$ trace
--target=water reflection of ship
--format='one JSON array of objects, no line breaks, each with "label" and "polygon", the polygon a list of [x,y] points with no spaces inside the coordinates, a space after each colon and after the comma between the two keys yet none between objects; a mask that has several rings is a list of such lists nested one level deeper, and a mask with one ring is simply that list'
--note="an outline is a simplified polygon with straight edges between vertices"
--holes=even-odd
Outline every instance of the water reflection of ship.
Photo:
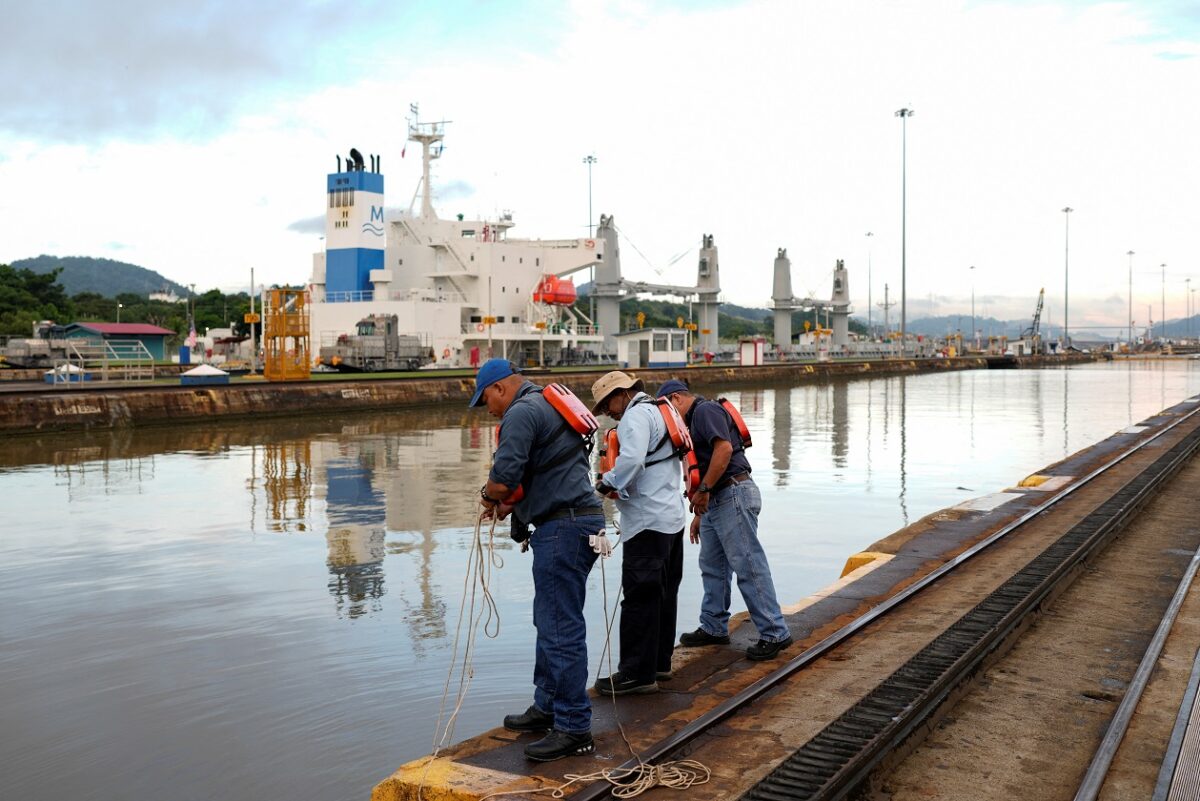
[{"label": "water reflection of ship", "polygon": [[[432,429],[395,420],[386,425],[366,420],[343,426],[339,436],[266,444],[260,451],[269,530],[285,532],[313,530],[309,512],[324,513],[328,527],[326,532],[329,585],[339,616],[353,618],[379,611],[386,592],[384,562],[385,555],[414,555],[415,576],[389,585],[407,608],[405,618],[413,632],[413,642],[445,636],[445,604],[434,581],[432,562],[439,530],[468,527],[477,507],[470,492],[445,492],[447,487],[476,486],[484,479],[495,427],[456,419],[446,426]],[[398,569],[408,569],[408,559]]]},{"label": "water reflection of ship", "polygon": [[339,454],[321,465],[325,488],[328,551],[327,564],[330,572],[329,591],[335,600],[339,614],[352,618],[381,610],[381,600],[385,592],[383,564],[386,536],[384,495],[374,487],[374,474],[380,460],[386,461],[387,440],[378,437],[341,443],[323,443],[322,452],[332,445]]}]

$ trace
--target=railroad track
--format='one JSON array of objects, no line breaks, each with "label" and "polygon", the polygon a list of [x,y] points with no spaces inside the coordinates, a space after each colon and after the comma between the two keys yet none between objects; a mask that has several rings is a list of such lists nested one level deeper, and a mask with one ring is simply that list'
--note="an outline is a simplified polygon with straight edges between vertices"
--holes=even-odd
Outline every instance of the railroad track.
[{"label": "railroad track", "polygon": [[[930,721],[945,701],[1049,598],[1069,582],[1069,577],[1116,536],[1165,483],[1200,449],[1200,426],[1196,426],[1122,487],[847,710],[741,796],[748,801],[837,801],[865,787],[871,775],[921,727]],[[1200,405],[1145,440],[1133,446],[896,595],[877,606],[664,740],[643,751],[645,762],[661,762],[680,752],[688,743],[747,707],[750,703],[984,551],[1176,428],[1200,420]],[[596,801],[609,795],[611,785],[598,781],[571,795],[575,801]]]}]

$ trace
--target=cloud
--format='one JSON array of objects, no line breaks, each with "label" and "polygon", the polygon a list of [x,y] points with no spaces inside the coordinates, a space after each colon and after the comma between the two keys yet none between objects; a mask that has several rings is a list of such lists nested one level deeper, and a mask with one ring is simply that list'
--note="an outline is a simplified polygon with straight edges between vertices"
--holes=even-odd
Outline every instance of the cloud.
[{"label": "cloud", "polygon": [[436,192],[438,200],[443,201],[447,201],[464,199],[472,196],[475,192],[474,187],[466,181],[460,180],[453,180],[438,186]]},{"label": "cloud", "polygon": [[317,235],[324,234],[326,223],[326,215],[318,215],[297,220],[287,226],[287,230],[302,234]]},{"label": "cloud", "polygon": [[[253,3],[216,0],[199,5],[179,0],[125,0],[114,3],[82,3],[51,0],[40,3],[4,2],[5,44],[0,53],[0,128],[24,137],[64,141],[93,141],[106,135],[133,135],[140,139],[164,130],[192,136],[222,124],[265,87],[296,86],[315,75],[322,62],[318,56],[347,33],[351,26],[384,5],[376,0],[356,4],[353,15],[339,4],[320,2],[298,4],[280,0],[257,0]],[[352,58],[341,64],[341,74],[358,68]]]}]

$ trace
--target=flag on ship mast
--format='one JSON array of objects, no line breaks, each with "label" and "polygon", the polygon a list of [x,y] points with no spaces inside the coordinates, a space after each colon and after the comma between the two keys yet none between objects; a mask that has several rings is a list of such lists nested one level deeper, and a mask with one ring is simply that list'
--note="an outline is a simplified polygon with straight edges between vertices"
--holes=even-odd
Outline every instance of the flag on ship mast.
[{"label": "flag on ship mast", "polygon": [[189,348],[195,348],[197,339],[194,323],[194,320],[189,320],[189,332],[186,343]]}]

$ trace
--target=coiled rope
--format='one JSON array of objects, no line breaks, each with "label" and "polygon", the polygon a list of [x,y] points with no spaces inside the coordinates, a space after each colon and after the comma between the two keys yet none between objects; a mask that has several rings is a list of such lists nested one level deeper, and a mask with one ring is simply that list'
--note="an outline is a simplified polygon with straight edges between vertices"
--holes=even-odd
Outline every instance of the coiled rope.
[{"label": "coiled rope", "polygon": [[[418,801],[423,801],[423,791],[430,768],[440,752],[451,740],[454,726],[473,678],[473,657],[481,622],[485,636],[494,640],[500,634],[500,614],[490,590],[492,569],[503,567],[503,561],[495,549],[496,518],[491,517],[485,545],[482,531],[485,517],[482,512],[476,522],[464,578],[463,591],[450,664],[440,704],[433,751],[426,764],[417,792]],[[711,770],[702,763],[691,759],[653,764],[644,761],[632,746],[618,714],[616,695],[611,697],[615,719],[622,739],[637,765],[629,768],[611,768],[584,774],[564,774],[564,783],[540,788],[497,792],[480,797],[479,801],[502,796],[548,793],[555,799],[564,799],[567,789],[576,784],[606,781],[612,785],[612,796],[622,799],[632,798],[658,786],[680,791],[709,782]],[[611,611],[608,602],[606,563],[608,556],[600,556],[602,592],[605,621],[605,643],[597,670],[597,681],[602,664],[607,663],[609,675],[613,676],[611,632],[616,619],[622,590],[618,589]],[[451,714],[446,718],[445,709],[457,667],[459,676],[456,700]],[[465,623],[467,626],[466,641],[459,666],[459,650]],[[618,536],[613,551],[621,544],[620,530],[614,521]],[[477,598],[482,599],[476,612]]]},{"label": "coiled rope", "polygon": [[[644,761],[636,751],[629,739],[618,714],[616,695],[611,697],[614,715],[620,735],[632,757],[637,761],[637,765],[627,768],[611,768],[584,774],[564,774],[564,783],[541,788],[496,792],[481,797],[479,801],[502,796],[548,793],[555,799],[563,799],[570,786],[604,780],[612,785],[611,795],[621,799],[633,798],[658,786],[680,791],[706,783],[711,779],[711,770],[701,762],[690,759],[653,764]],[[605,617],[605,643],[597,670],[597,681],[601,667],[607,662],[609,676],[613,676],[611,632],[616,619],[622,591],[618,589],[614,605],[609,609],[605,566],[608,556],[600,555],[603,604]],[[618,536],[612,552],[622,543],[619,525],[614,521]]]}]

